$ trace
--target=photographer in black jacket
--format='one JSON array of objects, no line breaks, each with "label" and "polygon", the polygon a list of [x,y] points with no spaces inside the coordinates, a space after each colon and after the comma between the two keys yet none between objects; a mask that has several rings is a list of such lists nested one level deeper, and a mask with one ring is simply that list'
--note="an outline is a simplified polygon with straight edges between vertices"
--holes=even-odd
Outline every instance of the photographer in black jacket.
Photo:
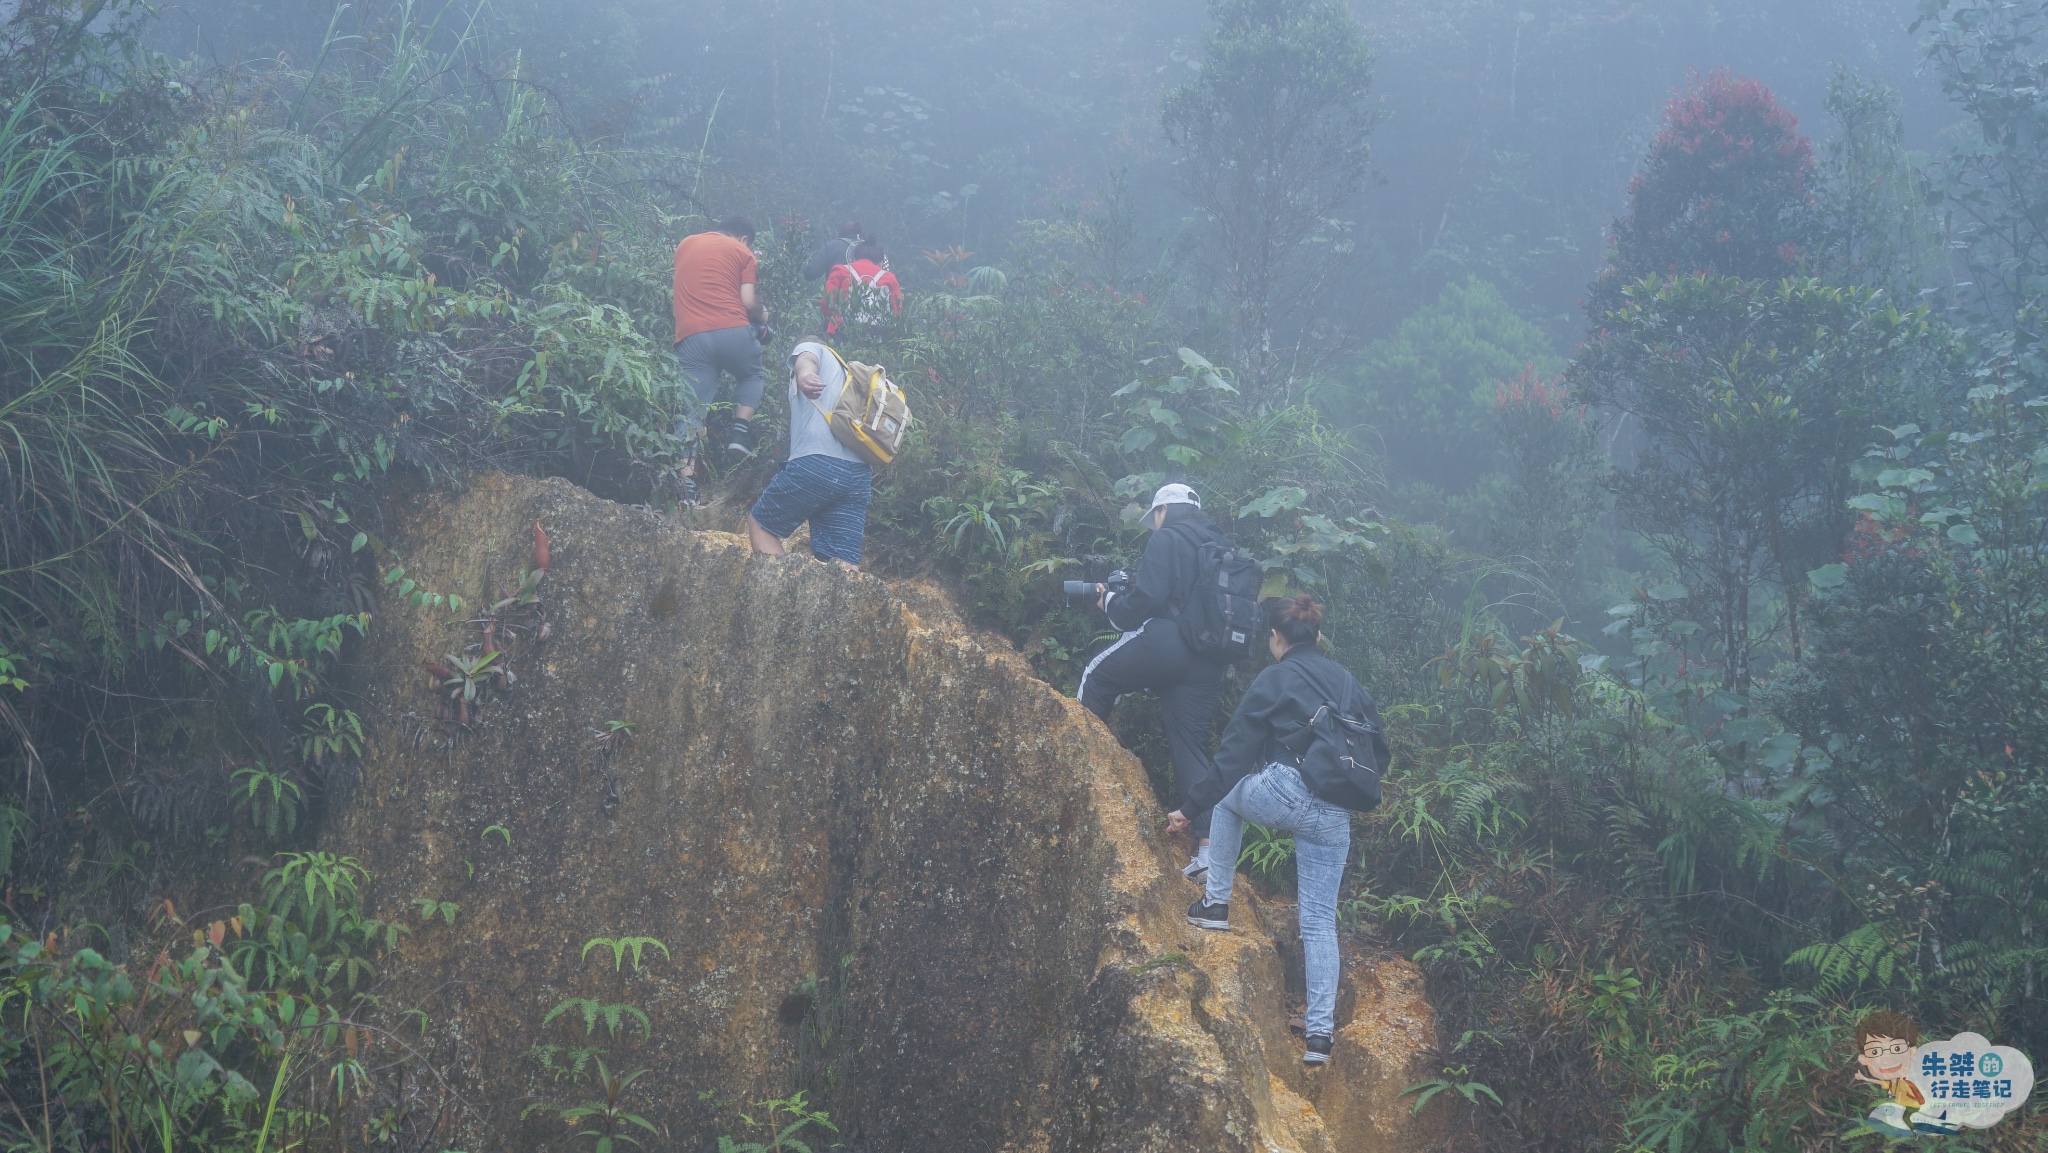
[{"label": "photographer in black jacket", "polygon": [[[1199,497],[1188,485],[1175,483],[1159,488],[1144,522],[1151,531],[1136,577],[1125,592],[1098,585],[1100,607],[1123,635],[1089,663],[1082,676],[1078,696],[1085,707],[1107,722],[1119,696],[1150,688],[1161,695],[1168,748],[1185,811],[1187,782],[1214,777],[1208,746],[1227,660],[1196,655],[1180,619],[1194,592],[1203,542],[1230,542],[1200,511]],[[1198,880],[1207,867],[1207,805],[1173,830],[1191,826],[1199,844],[1183,873]]]}]

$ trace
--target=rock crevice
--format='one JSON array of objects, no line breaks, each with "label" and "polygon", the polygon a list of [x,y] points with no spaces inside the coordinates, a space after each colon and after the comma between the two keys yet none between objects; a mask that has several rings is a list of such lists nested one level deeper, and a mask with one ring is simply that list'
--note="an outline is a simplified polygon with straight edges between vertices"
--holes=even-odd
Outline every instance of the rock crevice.
[{"label": "rock crevice", "polygon": [[[481,702],[471,731],[437,720],[423,665],[474,641],[477,630],[432,607],[386,606],[361,664],[363,708],[373,727],[357,798],[330,822],[326,847],[355,855],[376,874],[381,914],[401,917],[420,896],[461,905],[455,924],[421,928],[389,976],[393,1002],[419,1005],[452,1028],[472,1116],[455,1148],[557,1145],[560,1125],[527,1105],[589,1095],[555,1082],[531,1055],[536,1046],[607,1045],[612,1065],[647,1069],[632,1103],[688,1149],[708,1144],[733,1104],[808,1087],[856,1147],[880,1150],[1393,1150],[1427,1142],[1399,1090],[1425,1077],[1435,1029],[1417,974],[1401,960],[1353,961],[1346,980],[1353,1008],[1331,1070],[1304,1072],[1285,1023],[1286,973],[1261,911],[1247,906],[1228,935],[1190,929],[1180,913],[1195,891],[1178,875],[1140,767],[1092,716],[1033,677],[1022,659],[972,637],[926,595],[915,610],[878,579],[800,557],[757,557],[736,536],[688,531],[648,511],[606,503],[564,482],[491,476],[458,495],[424,495],[390,511],[391,542],[420,586],[478,602],[516,579],[538,519],[554,542],[542,592],[548,636],[514,639],[508,655],[519,681]],[[543,1016],[570,997],[637,1005],[652,1029],[588,1038],[580,1015]],[[591,939],[654,938],[637,969]],[[600,743],[607,721],[631,722],[629,735]]]}]

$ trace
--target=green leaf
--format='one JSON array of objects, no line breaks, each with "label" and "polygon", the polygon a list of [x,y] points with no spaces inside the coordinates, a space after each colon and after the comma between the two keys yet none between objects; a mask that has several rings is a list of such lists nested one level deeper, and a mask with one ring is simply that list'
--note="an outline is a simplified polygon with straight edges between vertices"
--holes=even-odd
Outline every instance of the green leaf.
[{"label": "green leaf", "polygon": [[1960,523],[1950,527],[1946,534],[1949,540],[1966,545],[1982,544],[1981,537],[1969,523]]},{"label": "green leaf", "polygon": [[1269,518],[1283,511],[1299,507],[1306,501],[1308,494],[1305,489],[1297,486],[1281,486],[1273,489],[1241,507],[1236,515],[1240,518],[1255,516]]},{"label": "green leaf", "polygon": [[351,545],[351,553],[359,552],[368,542],[368,536],[366,533],[358,532],[353,539]]},{"label": "green leaf", "polygon": [[1818,589],[1827,589],[1841,586],[1846,581],[1847,565],[1843,563],[1833,563],[1809,571],[1808,578],[1811,585]]},{"label": "green leaf", "polygon": [[1686,599],[1690,595],[1690,591],[1684,585],[1674,582],[1667,582],[1648,589],[1647,594],[1653,600],[1668,602]]},{"label": "green leaf", "polygon": [[1741,695],[1724,690],[1716,689],[1709,700],[1714,708],[1725,716],[1735,716],[1749,707],[1749,702]]},{"label": "green leaf", "polygon": [[1796,733],[1780,733],[1763,742],[1757,751],[1757,759],[1766,766],[1777,771],[1789,769],[1797,759],[1802,743]]}]

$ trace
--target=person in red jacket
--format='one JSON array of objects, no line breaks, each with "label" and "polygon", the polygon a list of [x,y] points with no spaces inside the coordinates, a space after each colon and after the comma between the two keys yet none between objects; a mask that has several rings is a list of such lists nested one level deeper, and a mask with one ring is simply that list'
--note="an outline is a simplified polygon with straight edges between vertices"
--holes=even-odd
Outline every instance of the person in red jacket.
[{"label": "person in red jacket", "polygon": [[824,292],[819,305],[828,335],[836,335],[845,323],[866,326],[881,326],[901,311],[902,291],[898,280],[886,266],[883,245],[868,237],[853,248],[851,263],[834,266],[827,277]]}]

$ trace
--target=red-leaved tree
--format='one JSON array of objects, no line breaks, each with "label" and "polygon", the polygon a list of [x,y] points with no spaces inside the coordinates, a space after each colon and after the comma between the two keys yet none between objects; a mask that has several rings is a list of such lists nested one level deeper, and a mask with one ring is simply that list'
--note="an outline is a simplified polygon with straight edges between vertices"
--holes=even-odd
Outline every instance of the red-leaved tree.
[{"label": "red-leaved tree", "polygon": [[1606,265],[1593,287],[1588,308],[1596,325],[1618,304],[1624,287],[1652,274],[1668,277],[1706,273],[1750,279],[1773,279],[1793,273],[1815,236],[1816,221],[1812,192],[1813,149],[1794,117],[1762,83],[1719,70],[1695,78],[1666,105],[1665,123],[1629,188],[1629,211],[1615,222]]}]

